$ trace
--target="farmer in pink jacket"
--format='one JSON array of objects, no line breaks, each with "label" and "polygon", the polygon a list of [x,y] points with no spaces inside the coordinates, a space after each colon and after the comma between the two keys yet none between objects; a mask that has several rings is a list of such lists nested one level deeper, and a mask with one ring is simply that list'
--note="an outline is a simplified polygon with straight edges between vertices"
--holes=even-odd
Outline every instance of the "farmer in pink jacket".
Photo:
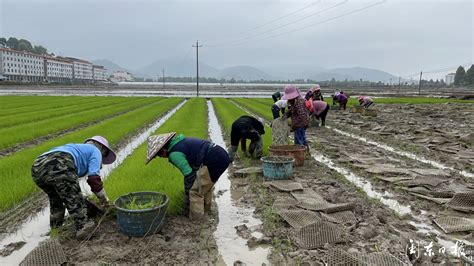
[{"label": "farmer in pink jacket", "polygon": [[324,127],[325,125],[325,120],[330,107],[329,106],[326,102],[318,100],[317,100],[313,102],[313,110],[312,115],[319,119],[321,119],[321,126]]}]

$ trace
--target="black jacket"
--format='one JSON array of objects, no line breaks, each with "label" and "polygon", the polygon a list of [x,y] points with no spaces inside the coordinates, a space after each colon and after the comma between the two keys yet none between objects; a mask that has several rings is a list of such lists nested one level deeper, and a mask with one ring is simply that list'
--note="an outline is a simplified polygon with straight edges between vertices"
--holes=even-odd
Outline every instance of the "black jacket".
[{"label": "black jacket", "polygon": [[232,125],[231,134],[231,146],[238,146],[240,139],[244,139],[257,140],[260,136],[265,134],[264,125],[259,121],[255,118],[250,116],[242,116],[236,120]]}]

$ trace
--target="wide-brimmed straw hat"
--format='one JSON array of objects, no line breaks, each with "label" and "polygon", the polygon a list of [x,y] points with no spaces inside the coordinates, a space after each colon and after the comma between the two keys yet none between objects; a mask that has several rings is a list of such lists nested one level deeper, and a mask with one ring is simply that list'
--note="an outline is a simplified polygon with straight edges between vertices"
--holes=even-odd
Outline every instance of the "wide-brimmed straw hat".
[{"label": "wide-brimmed straw hat", "polygon": [[158,153],[176,134],[176,132],[171,132],[169,133],[162,134],[158,135],[155,135],[148,137],[147,152],[146,164],[148,164]]},{"label": "wide-brimmed straw hat", "polygon": [[285,93],[283,97],[281,98],[284,100],[291,100],[296,98],[301,97],[300,93],[296,86],[292,85],[287,85],[285,88]]},{"label": "wide-brimmed straw hat", "polygon": [[113,163],[116,159],[116,155],[114,151],[110,148],[108,141],[108,140],[101,136],[94,136],[90,138],[89,138],[84,141],[84,143],[91,140],[99,143],[108,150],[107,156],[103,157],[102,162],[104,164],[109,164]]}]

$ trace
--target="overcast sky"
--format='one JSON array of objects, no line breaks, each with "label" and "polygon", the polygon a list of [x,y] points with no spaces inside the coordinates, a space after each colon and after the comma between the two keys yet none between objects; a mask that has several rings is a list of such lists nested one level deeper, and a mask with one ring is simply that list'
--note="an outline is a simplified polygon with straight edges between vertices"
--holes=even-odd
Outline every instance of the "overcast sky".
[{"label": "overcast sky", "polygon": [[217,68],[236,65],[250,65],[258,67],[268,67],[291,68],[300,66],[329,68],[358,66],[380,69],[396,75],[406,76],[422,70],[434,70],[473,62],[474,39],[473,32],[473,1],[413,1],[389,0],[381,4],[369,7],[383,0],[363,1],[326,0],[320,1],[272,1],[268,0],[230,1],[217,0],[207,1],[160,1],[130,0],[126,1],[96,0],[79,1],[75,0],[0,0],[0,36],[24,38],[35,44],[40,44],[59,55],[78,57],[90,60],[106,58],[130,69],[140,68],[160,58],[172,56],[196,56],[191,46],[197,40],[204,46],[200,50],[200,59]]}]

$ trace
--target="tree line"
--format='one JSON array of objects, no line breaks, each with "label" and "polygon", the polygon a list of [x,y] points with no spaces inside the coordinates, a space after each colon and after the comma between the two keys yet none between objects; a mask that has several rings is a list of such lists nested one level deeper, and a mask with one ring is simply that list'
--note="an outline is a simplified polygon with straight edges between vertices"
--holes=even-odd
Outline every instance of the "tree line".
[{"label": "tree line", "polygon": [[454,85],[460,86],[465,85],[474,85],[474,65],[471,65],[471,66],[466,72],[463,66],[459,66],[456,71],[454,79]]},{"label": "tree line", "polygon": [[18,39],[14,37],[10,37],[7,39],[3,37],[0,37],[0,44],[9,48],[21,51],[25,51],[36,54],[40,55],[44,55],[48,54],[48,52],[46,48],[40,45],[33,45],[30,41],[23,39]]}]

